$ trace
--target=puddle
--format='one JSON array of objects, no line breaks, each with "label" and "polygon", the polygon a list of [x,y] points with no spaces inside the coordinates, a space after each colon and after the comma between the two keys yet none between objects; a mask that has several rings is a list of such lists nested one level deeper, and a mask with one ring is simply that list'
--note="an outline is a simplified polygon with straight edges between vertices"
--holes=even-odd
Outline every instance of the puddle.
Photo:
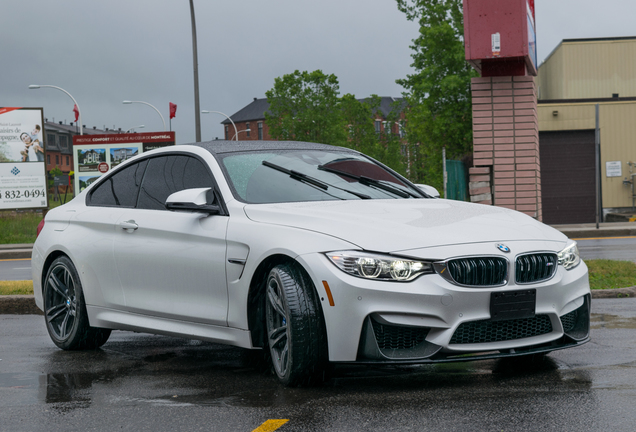
[{"label": "puddle", "polygon": [[627,317],[608,314],[599,314],[593,313],[591,317],[591,324],[590,322],[591,329],[636,329],[636,319]]}]

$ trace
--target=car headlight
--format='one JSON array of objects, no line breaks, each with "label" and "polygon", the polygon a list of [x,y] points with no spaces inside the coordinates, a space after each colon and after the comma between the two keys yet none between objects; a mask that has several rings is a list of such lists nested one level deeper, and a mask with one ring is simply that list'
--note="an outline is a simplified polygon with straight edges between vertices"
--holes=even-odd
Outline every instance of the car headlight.
[{"label": "car headlight", "polygon": [[431,263],[423,261],[419,261],[385,255],[376,254],[359,251],[336,251],[325,254],[331,262],[335,264],[339,269],[351,275],[362,278],[386,281],[410,281],[423,274],[429,273],[433,273],[433,268]]},{"label": "car headlight", "polygon": [[558,263],[563,266],[567,271],[577,266],[580,262],[580,257],[576,242],[571,241],[571,243],[558,253]]}]

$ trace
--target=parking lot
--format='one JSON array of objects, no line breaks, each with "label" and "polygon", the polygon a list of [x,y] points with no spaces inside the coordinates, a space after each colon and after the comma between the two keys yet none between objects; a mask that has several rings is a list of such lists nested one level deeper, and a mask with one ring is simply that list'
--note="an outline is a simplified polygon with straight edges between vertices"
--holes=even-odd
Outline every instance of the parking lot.
[{"label": "parking lot", "polygon": [[290,419],[279,431],[405,431],[409,430],[454,431],[596,431],[601,430],[632,431],[636,416],[633,406],[636,395],[636,340],[632,337],[636,323],[636,302],[632,299],[593,300],[592,341],[581,347],[551,353],[543,364],[534,367],[512,359],[426,366],[383,368],[337,366],[326,384],[316,388],[285,388],[280,385],[270,371],[244,350],[210,343],[116,331],[103,349],[91,352],[63,352],[50,343],[41,315],[0,315],[3,336],[0,341],[0,431],[62,430],[67,431],[113,430],[134,431],[252,431],[268,419]]}]

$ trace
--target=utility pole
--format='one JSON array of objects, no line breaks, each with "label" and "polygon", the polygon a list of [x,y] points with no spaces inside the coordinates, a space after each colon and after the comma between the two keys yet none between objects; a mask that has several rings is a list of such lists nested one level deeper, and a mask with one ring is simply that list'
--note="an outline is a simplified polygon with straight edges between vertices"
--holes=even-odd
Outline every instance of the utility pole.
[{"label": "utility pole", "polygon": [[195,113],[195,132],[196,142],[200,142],[201,140],[200,106],[199,105],[199,91],[198,68],[197,42],[196,35],[196,27],[193,0],[189,0],[190,5],[191,17],[192,36],[193,58],[194,84]]}]

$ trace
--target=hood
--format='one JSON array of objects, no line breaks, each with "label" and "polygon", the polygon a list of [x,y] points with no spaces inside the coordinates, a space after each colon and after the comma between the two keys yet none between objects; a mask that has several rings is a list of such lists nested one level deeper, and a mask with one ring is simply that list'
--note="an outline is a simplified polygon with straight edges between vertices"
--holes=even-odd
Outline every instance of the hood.
[{"label": "hood", "polygon": [[568,238],[558,231],[522,213],[498,207],[439,199],[401,199],[397,200],[358,200],[245,205],[244,210],[248,218],[256,222],[288,226],[323,233],[352,243],[365,250],[383,252],[392,252],[410,249],[417,249],[447,245],[486,242],[501,242],[521,240],[566,242]]}]

